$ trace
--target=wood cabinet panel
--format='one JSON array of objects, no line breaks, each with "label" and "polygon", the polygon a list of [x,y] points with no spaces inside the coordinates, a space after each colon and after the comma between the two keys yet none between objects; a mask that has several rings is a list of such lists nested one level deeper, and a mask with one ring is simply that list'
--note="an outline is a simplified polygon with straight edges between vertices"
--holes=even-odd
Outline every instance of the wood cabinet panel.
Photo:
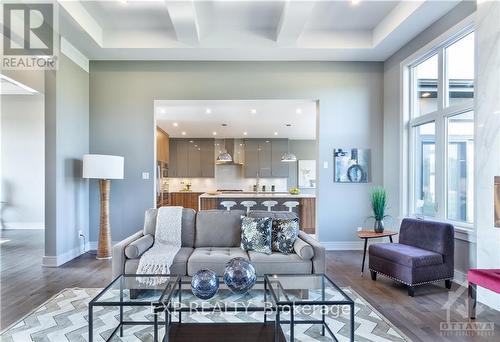
[{"label": "wood cabinet panel", "polygon": [[157,156],[157,161],[162,161],[160,162],[168,163],[169,161],[169,135],[160,128],[158,126],[156,129],[156,134]]},{"label": "wood cabinet panel", "polygon": [[215,177],[215,139],[201,139],[200,143],[201,153],[201,177],[206,177],[211,178]]},{"label": "wood cabinet panel", "polygon": [[259,143],[259,173],[260,177],[272,177],[272,144],[270,139],[262,139]]},{"label": "wood cabinet panel", "polygon": [[169,199],[167,204],[170,206],[181,206],[185,208],[191,208],[198,211],[198,198],[203,193],[199,192],[173,192],[168,194]]},{"label": "wood cabinet panel", "polygon": [[273,139],[271,149],[272,149],[271,153],[272,157],[271,156],[272,162],[272,176],[274,177],[287,178],[289,174],[289,163],[283,162],[281,160],[281,156],[288,151],[288,139]]},{"label": "wood cabinet panel", "polygon": [[170,141],[170,150],[169,177],[186,178],[193,178],[208,177],[213,178],[215,174],[214,139],[194,139],[172,138]]},{"label": "wood cabinet panel", "polygon": [[244,173],[246,178],[255,178],[259,169],[259,143],[258,139],[245,139],[245,156]]},{"label": "wood cabinet panel", "polygon": [[314,234],[316,230],[315,231],[316,221],[316,202],[315,198],[299,198],[299,205],[300,229],[310,234]]}]

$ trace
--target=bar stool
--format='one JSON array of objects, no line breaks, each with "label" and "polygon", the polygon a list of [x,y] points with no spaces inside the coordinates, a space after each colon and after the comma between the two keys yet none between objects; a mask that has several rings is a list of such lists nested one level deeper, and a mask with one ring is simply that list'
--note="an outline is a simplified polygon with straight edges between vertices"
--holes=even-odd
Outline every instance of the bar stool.
[{"label": "bar stool", "polygon": [[246,207],[246,210],[247,216],[249,212],[251,207],[255,206],[258,203],[254,201],[243,201],[239,203],[241,204],[241,205],[245,207]]},{"label": "bar stool", "polygon": [[269,201],[271,200],[262,202],[262,206],[263,204],[266,208],[267,206],[267,211],[270,212],[272,207],[278,204],[278,202],[276,201]]},{"label": "bar stool", "polygon": [[230,211],[231,209],[231,207],[235,206],[237,203],[233,201],[222,201],[220,204],[224,207],[225,207],[227,211]]},{"label": "bar stool", "polygon": [[287,207],[289,212],[292,212],[295,207],[299,206],[299,202],[295,201],[287,201],[282,204],[286,207]]}]

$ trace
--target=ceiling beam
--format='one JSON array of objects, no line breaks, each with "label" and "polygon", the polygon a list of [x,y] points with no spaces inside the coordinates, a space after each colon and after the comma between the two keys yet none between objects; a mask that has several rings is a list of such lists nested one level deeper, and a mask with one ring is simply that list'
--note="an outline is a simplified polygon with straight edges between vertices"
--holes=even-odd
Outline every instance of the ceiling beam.
[{"label": "ceiling beam", "polygon": [[183,43],[190,44],[199,44],[199,28],[195,5],[194,0],[175,1],[177,0],[166,0],[166,6],[178,40]]},{"label": "ceiling beam", "polygon": [[278,27],[276,33],[276,42],[280,45],[295,45],[303,30],[306,23],[309,18],[315,3],[315,1],[293,1],[289,0],[285,2]]},{"label": "ceiling beam", "polygon": [[97,43],[99,47],[103,47],[103,30],[101,27],[87,10],[83,6],[80,2],[76,1],[68,1],[58,0],[59,5],[64,9],[83,30]]}]

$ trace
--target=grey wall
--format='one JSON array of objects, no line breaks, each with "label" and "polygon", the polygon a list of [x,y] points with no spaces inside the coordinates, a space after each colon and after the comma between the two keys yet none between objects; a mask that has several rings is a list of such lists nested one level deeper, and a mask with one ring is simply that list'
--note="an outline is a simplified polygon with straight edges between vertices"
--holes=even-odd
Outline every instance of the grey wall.
[{"label": "grey wall", "polygon": [[[316,152],[317,149],[316,140],[289,140],[289,150],[295,154],[298,160],[310,160],[317,159]],[[298,163],[289,163],[289,176],[287,182],[289,188],[298,187]],[[301,189],[301,193],[310,194],[315,194],[316,189]]]},{"label": "grey wall", "polygon": [[0,189],[2,205],[2,209],[0,213],[0,228],[23,229],[44,229],[44,223],[44,99],[44,94],[34,95],[1,95],[1,134]]},{"label": "grey wall", "polygon": [[83,155],[89,151],[89,75],[65,56],[61,54],[59,58],[59,68],[55,72],[47,71],[45,80],[46,90],[46,183],[46,224],[45,257],[57,257],[57,263],[68,261],[80,254],[80,239],[78,235],[79,229],[88,236],[89,199],[88,194],[88,182],[81,179],[81,160]]},{"label": "grey wall", "polygon": [[[153,175],[154,167],[154,100],[307,99],[319,100],[319,133],[318,160],[328,162],[328,169],[319,168],[318,214],[319,239],[323,241],[356,241],[356,227],[362,224],[369,212],[368,193],[371,186],[382,183],[382,127],[383,71],[381,63],[344,62],[266,62],[258,63],[236,62],[134,62],[96,61],[90,63],[90,149],[92,153],[105,153],[125,156],[125,179],[112,182],[110,210],[113,240],[120,240],[141,228],[145,210],[153,205],[154,195],[153,177],[148,180],[141,180],[141,172],[146,171]],[[351,146],[372,149],[373,184],[333,184],[333,149],[338,146]],[[90,211],[91,241],[96,241],[99,213],[97,183],[90,183]]]},{"label": "grey wall", "polygon": [[[474,12],[476,8],[475,0],[461,3],[448,13],[424,31],[384,62],[384,108],[383,129],[384,133],[383,138],[383,153],[384,157],[383,164],[384,173],[383,178],[383,182],[388,192],[390,210],[389,214],[401,219],[405,214],[399,206],[400,202],[399,184],[400,180],[399,170],[401,150],[400,145],[401,124],[400,101],[400,63],[412,54]],[[469,263],[473,264],[475,261],[475,252],[470,251],[476,247],[464,241],[456,241],[456,268],[462,271],[466,271],[469,267]]]}]

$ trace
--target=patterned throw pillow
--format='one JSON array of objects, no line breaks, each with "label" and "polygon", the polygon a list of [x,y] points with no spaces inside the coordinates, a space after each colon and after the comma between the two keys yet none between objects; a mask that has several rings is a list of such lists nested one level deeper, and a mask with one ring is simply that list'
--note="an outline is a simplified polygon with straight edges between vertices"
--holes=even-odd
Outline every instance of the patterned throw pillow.
[{"label": "patterned throw pillow", "polygon": [[243,217],[241,227],[241,248],[246,251],[250,251],[251,250],[267,254],[271,254],[272,224],[272,219],[268,217],[261,218],[257,218]]},{"label": "patterned throw pillow", "polygon": [[285,254],[289,254],[294,253],[294,244],[298,236],[299,230],[299,222],[297,217],[293,219],[277,219],[273,220],[272,227],[272,250]]}]

